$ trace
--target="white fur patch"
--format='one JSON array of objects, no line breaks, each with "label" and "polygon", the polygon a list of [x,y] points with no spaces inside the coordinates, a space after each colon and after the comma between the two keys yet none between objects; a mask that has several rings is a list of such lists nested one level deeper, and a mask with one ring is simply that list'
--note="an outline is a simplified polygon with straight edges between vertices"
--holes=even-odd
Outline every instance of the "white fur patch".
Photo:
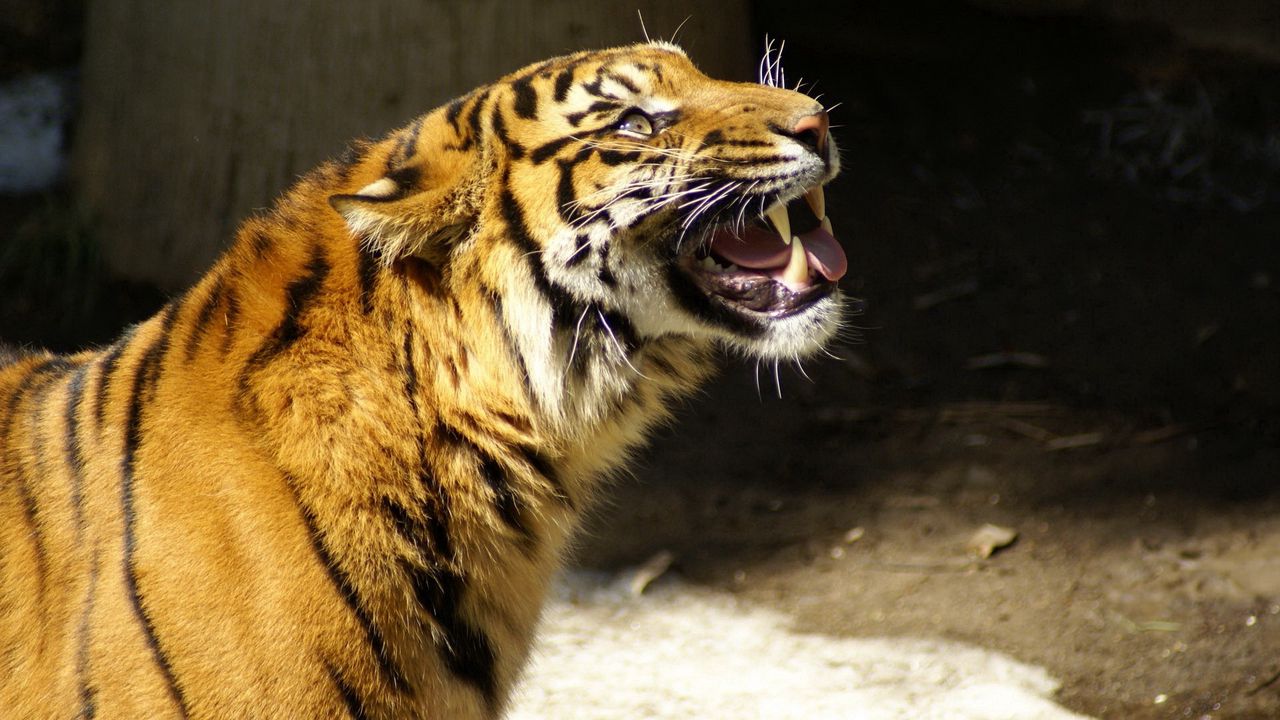
[{"label": "white fur patch", "polygon": [[365,197],[382,199],[390,197],[400,190],[399,185],[389,177],[384,177],[372,183],[371,183],[360,190],[357,195]]}]

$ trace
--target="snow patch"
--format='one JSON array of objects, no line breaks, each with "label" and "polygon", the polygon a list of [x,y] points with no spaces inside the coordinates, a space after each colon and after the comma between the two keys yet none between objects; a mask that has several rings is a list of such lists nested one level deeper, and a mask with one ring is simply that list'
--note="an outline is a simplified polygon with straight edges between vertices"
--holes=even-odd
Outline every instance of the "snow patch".
[{"label": "snow patch", "polygon": [[596,574],[575,572],[564,579],[557,598],[548,606],[532,661],[515,696],[509,720],[553,718],[604,720],[715,718],[786,720],[1082,720],[1049,699],[1059,686],[1045,671],[978,647],[932,639],[870,638],[837,638],[791,631],[786,617],[774,611],[748,606],[729,594],[663,579],[640,597],[631,597],[622,584]]}]

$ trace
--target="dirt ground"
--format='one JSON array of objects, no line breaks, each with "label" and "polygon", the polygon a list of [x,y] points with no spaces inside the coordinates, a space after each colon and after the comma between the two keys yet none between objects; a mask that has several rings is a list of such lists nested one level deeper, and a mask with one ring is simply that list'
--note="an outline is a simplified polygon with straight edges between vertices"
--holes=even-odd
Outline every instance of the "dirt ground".
[{"label": "dirt ground", "polygon": [[[1280,180],[1280,68],[1244,58],[1189,50],[1156,29],[1079,20],[999,16],[949,3],[865,4],[830,23],[843,29],[837,43],[815,24],[763,10],[759,27],[787,38],[787,77],[816,78],[833,115],[847,170],[827,194],[830,213],[851,260],[844,286],[863,308],[835,355],[806,362],[804,370],[735,364],[656,441],[632,478],[621,481],[582,543],[578,564],[599,570],[633,565],[664,549],[675,554],[674,577],[786,614],[803,631],[849,637],[943,638],[988,648],[1045,668],[1064,685],[1056,700],[1074,711],[1107,718],[1280,718]],[[159,304],[159,295],[145,288],[103,282],[70,299],[41,295],[30,273],[11,274],[0,286],[0,338],[66,347],[107,338],[121,317],[135,318]],[[24,198],[0,203],[11,232],[39,232],[49,215]],[[987,522],[1017,531],[1016,541],[980,559],[966,545]]]}]

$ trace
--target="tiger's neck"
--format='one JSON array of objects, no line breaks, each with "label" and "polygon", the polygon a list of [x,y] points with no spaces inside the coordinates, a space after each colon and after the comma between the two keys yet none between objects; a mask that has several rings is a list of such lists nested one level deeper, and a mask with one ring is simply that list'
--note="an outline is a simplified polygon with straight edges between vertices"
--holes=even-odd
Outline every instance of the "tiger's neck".
[{"label": "tiger's neck", "polygon": [[[363,252],[339,221],[299,240],[286,217],[248,224],[234,250],[192,294],[228,313],[223,362],[232,412],[255,436],[297,502],[298,520],[335,585],[333,599],[357,620],[359,631],[350,641],[368,646],[339,670],[366,702],[440,701],[487,716],[499,709],[528,651],[542,598],[578,519],[604,476],[616,468],[655,423],[665,420],[672,400],[689,393],[711,372],[705,349],[683,338],[641,341],[622,318],[590,303],[558,308],[537,298],[533,281],[514,270],[458,266],[451,275],[412,258],[384,268]],[[226,288],[269,298],[250,309]]]}]

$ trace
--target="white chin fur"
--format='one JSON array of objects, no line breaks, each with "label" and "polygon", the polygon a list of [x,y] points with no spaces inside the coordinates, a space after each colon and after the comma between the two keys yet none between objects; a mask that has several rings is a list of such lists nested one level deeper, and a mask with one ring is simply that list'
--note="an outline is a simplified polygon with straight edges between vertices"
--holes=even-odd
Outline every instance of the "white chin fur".
[{"label": "white chin fur", "polygon": [[773,322],[765,335],[754,338],[744,338],[732,333],[723,333],[720,339],[730,347],[751,357],[769,360],[788,360],[807,357],[820,351],[837,333],[841,324],[841,296],[837,291],[801,313]]}]

